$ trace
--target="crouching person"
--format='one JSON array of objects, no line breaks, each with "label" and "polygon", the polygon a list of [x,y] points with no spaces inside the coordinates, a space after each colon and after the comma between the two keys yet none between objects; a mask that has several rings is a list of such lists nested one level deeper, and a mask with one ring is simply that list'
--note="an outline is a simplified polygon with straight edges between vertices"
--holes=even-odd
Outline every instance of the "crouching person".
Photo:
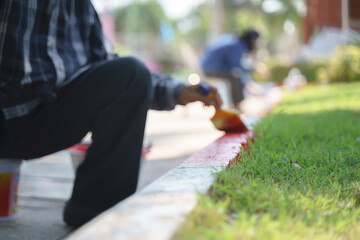
[{"label": "crouching person", "polygon": [[64,208],[64,220],[69,226],[78,227],[130,195],[136,190],[140,158],[147,112],[149,108],[160,110],[171,110],[178,104],[185,104],[196,101],[201,101],[208,105],[220,106],[221,102],[218,94],[215,102],[201,95],[196,86],[188,86],[176,81],[168,76],[152,74],[140,61],[132,57],[120,57],[113,52],[103,34],[100,22],[90,0],[79,1],[73,0],[60,0],[42,1],[38,0],[24,1],[3,0],[0,5],[0,102],[1,113],[0,122],[0,158],[32,159],[41,157],[69,147],[79,142],[88,132],[92,132],[92,143],[87,152],[84,161],[77,170],[72,195]]}]

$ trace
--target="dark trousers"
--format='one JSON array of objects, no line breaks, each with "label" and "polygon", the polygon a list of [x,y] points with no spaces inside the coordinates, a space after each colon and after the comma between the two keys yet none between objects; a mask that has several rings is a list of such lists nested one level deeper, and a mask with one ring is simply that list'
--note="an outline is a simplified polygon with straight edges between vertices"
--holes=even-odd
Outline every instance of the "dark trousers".
[{"label": "dark trousers", "polygon": [[11,158],[28,159],[41,157],[69,147],[77,143],[90,131],[92,132],[92,144],[88,150],[84,161],[77,170],[72,196],[69,202],[75,205],[91,209],[98,213],[112,206],[132,194],[136,190],[145,122],[151,94],[151,78],[149,72],[143,64],[133,58],[122,58],[100,63],[80,76],[72,82],[58,91],[56,102],[44,104],[28,115],[10,120],[4,122],[5,143],[0,149],[0,158]]}]

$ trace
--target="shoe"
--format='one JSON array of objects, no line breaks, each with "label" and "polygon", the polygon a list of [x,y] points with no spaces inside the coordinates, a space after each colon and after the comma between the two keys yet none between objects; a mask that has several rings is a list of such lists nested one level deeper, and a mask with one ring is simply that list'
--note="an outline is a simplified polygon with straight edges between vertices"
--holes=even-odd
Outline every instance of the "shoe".
[{"label": "shoe", "polygon": [[68,201],[65,206],[64,208],[63,215],[63,219],[66,224],[72,227],[77,228],[83,225],[101,213],[102,212],[100,212],[96,210],[87,208],[82,206],[76,205]]}]

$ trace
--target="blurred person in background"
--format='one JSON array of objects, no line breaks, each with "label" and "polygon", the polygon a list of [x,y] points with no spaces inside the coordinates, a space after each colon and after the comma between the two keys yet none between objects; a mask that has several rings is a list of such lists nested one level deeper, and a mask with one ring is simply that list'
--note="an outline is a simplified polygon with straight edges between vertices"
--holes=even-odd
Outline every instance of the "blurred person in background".
[{"label": "blurred person in background", "polygon": [[250,28],[244,32],[241,36],[237,34],[225,34],[221,36],[206,48],[201,59],[201,66],[203,71],[206,76],[220,78],[229,81],[231,88],[231,96],[234,107],[238,110],[241,110],[240,102],[245,98],[244,93],[247,92],[254,95],[259,95],[263,94],[263,88],[252,80],[250,73],[253,71],[257,71],[262,75],[266,75],[267,70],[262,63],[253,64],[247,56],[255,52],[260,38],[259,32]]},{"label": "blurred person in background", "polygon": [[92,143],[87,152],[84,160],[77,169],[72,195],[64,208],[64,220],[69,226],[78,227],[135,192],[137,185],[140,158],[147,112],[149,108],[160,110],[171,110],[178,104],[182,105],[199,100],[206,105],[221,106],[221,101],[216,89],[212,88],[216,98],[212,100],[202,95],[197,86],[184,85],[169,76],[152,74],[143,63],[133,57],[120,57],[114,53],[108,41],[104,36],[98,16],[90,0],[52,0],[46,1],[34,0],[28,1],[2,0],[0,6],[0,158],[23,159],[38,158],[65,149],[78,143],[88,132],[92,132]]}]

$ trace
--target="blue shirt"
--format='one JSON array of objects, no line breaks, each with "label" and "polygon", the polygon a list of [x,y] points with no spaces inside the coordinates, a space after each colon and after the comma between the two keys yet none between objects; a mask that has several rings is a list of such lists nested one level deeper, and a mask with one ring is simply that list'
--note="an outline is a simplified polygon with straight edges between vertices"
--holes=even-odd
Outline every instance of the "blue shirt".
[{"label": "blue shirt", "polygon": [[[5,119],[9,119],[25,115],[37,106],[43,100],[38,97],[44,91],[51,91],[63,87],[74,79],[81,73],[90,68],[94,64],[100,61],[109,60],[118,57],[112,50],[111,44],[104,36],[98,16],[90,0],[1,0],[0,17],[0,107],[4,113]],[[151,106],[156,109],[172,109],[178,102],[176,94],[183,86],[171,78],[160,75],[153,75],[153,85],[155,89],[155,94]]]},{"label": "blue shirt", "polygon": [[238,68],[245,72],[248,72],[252,70],[252,68],[243,64],[242,59],[244,54],[249,52],[248,47],[243,39],[235,36],[229,35],[223,35],[207,48],[205,50],[203,58],[201,60],[201,65],[203,70],[205,74],[224,73],[231,73],[234,68]]}]

